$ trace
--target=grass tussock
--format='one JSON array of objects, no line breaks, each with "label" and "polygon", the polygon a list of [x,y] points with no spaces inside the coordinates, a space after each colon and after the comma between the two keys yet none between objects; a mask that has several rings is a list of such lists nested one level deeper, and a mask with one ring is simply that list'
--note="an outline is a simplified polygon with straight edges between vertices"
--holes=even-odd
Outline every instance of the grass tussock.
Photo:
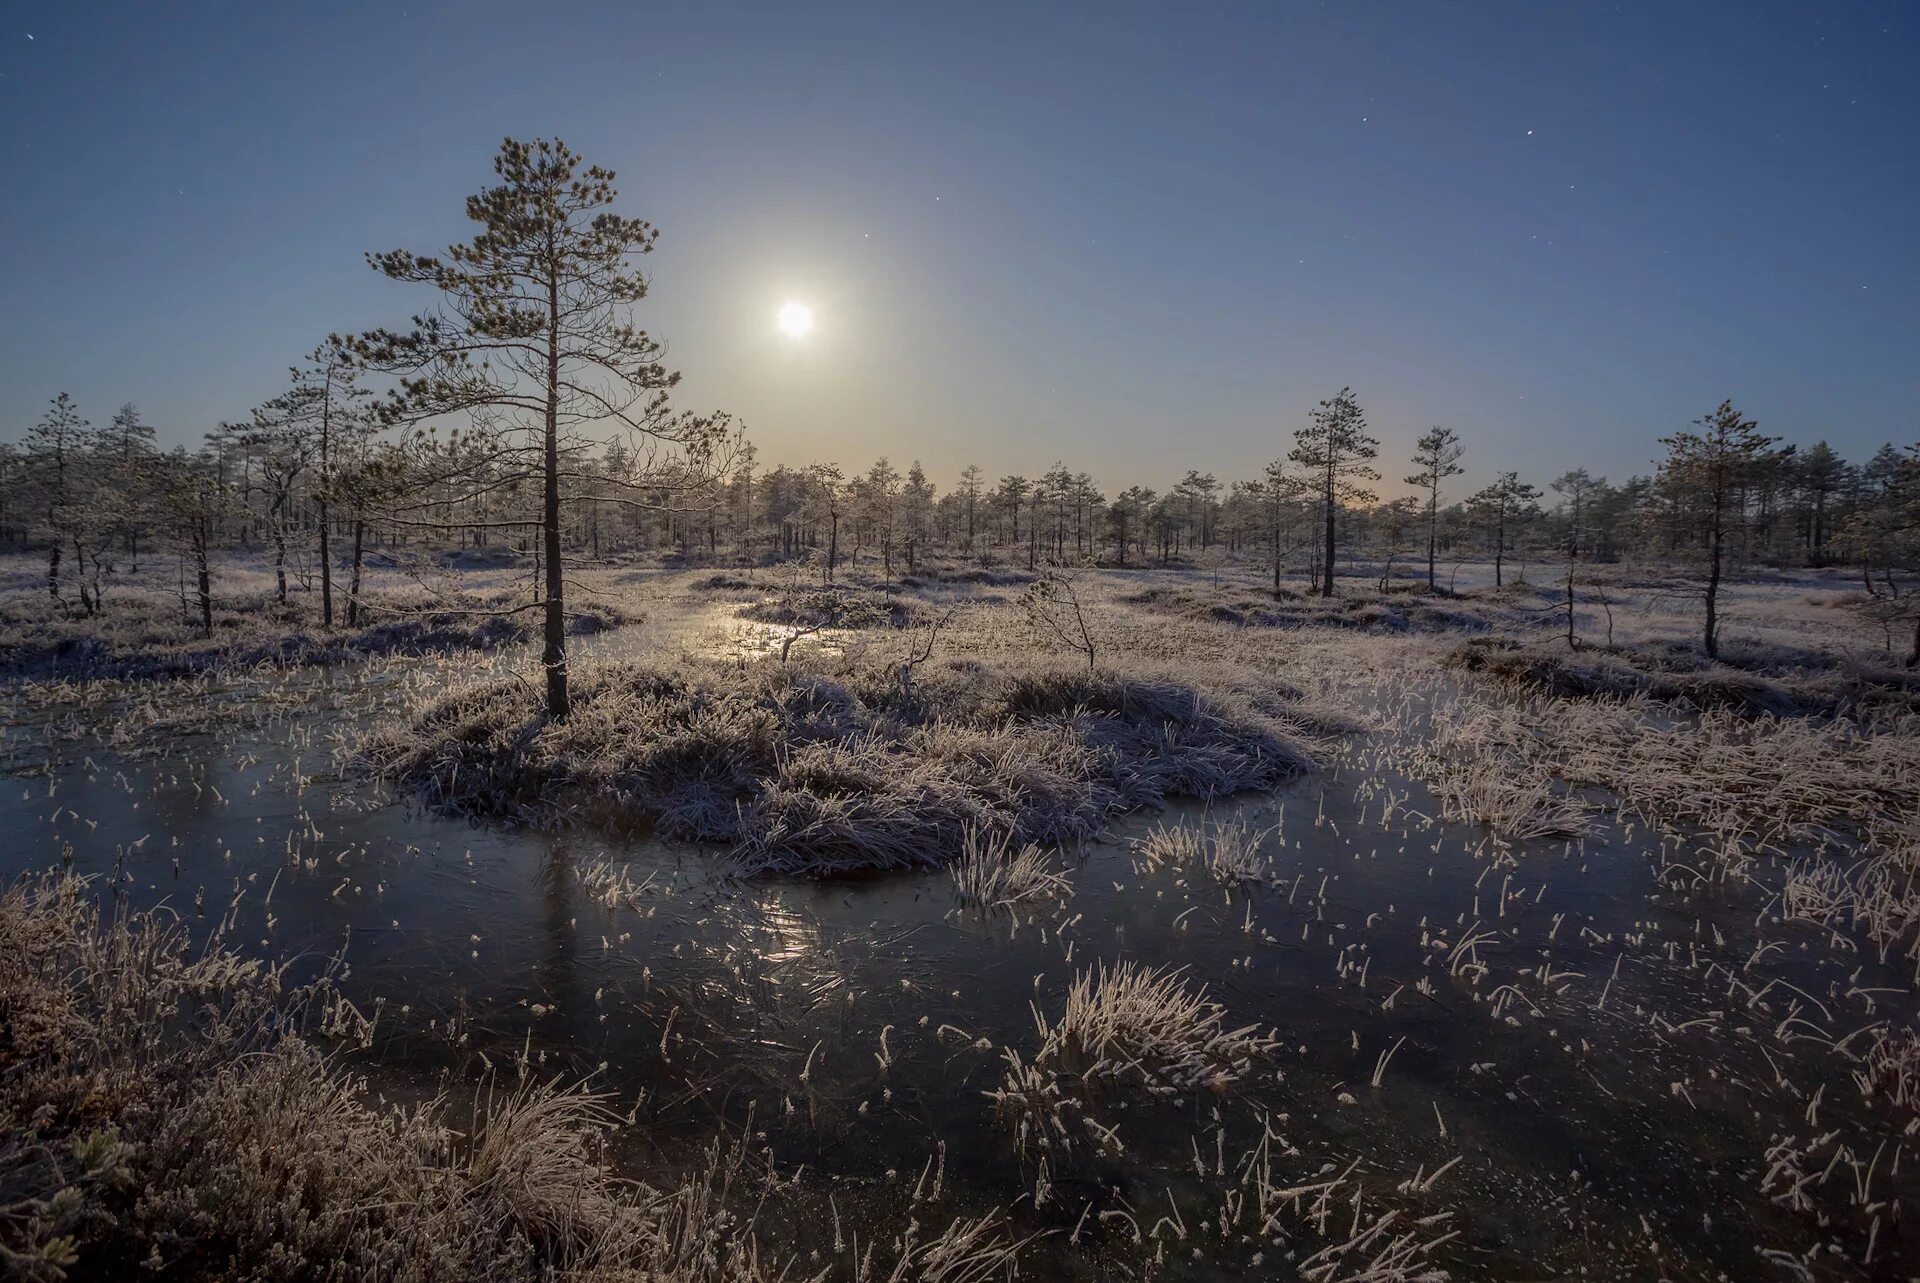
[{"label": "grass tussock", "polygon": [[445,1097],[409,1109],[380,1103],[301,1032],[331,997],[325,984],[289,989],[281,972],[212,946],[196,949],[171,919],[142,915],[105,924],[85,883],[50,878],[13,887],[0,901],[0,1254],[8,1277],[44,1283],[69,1278],[345,1280],[756,1280],[791,1276],[762,1260],[750,1218],[736,1216],[777,1184],[744,1148],[715,1147],[690,1183],[666,1192],[616,1178],[600,1157],[615,1118],[605,1098],[585,1089],[530,1082],[509,1090],[481,1090],[461,1127]]},{"label": "grass tussock", "polygon": [[1204,987],[1191,985],[1178,968],[1152,968],[1125,961],[1109,968],[1104,963],[1076,975],[1060,1018],[1051,1022],[1035,1008],[1035,1019],[1042,1043],[1035,1064],[1072,1075],[1082,1082],[1110,1082],[1134,1085],[1152,1094],[1173,1095],[1195,1090],[1225,1091],[1276,1044],[1253,1026],[1228,1028],[1224,1008],[1210,999]]},{"label": "grass tussock", "polygon": [[1681,705],[1696,712],[1721,711],[1756,717],[1822,716],[1880,710],[1920,709],[1920,678],[1904,670],[1799,648],[1765,647],[1753,643],[1728,645],[1723,662],[1708,661],[1694,643],[1642,644],[1629,648],[1567,650],[1562,642],[1524,644],[1508,638],[1476,638],[1451,648],[1442,657],[1443,665],[1519,693],[1582,700],[1617,700],[1641,697]]},{"label": "grass tussock", "polygon": [[1085,1149],[1115,1155],[1123,1150],[1118,1134],[1089,1111],[1093,1097],[1104,1088],[1132,1089],[1166,1099],[1197,1091],[1225,1093],[1278,1043],[1252,1026],[1229,1028],[1224,1008],[1210,999],[1205,989],[1189,983],[1181,970],[1124,962],[1080,972],[1070,987],[1062,1015],[1051,1022],[1037,1007],[1033,1009],[1040,1047],[1029,1064],[1015,1048],[1002,1049],[1006,1067],[1000,1087],[989,1092],[1021,1155],[1037,1152],[1062,1158]]},{"label": "grass tussock", "polygon": [[1492,702],[1469,692],[1437,702],[1408,767],[1429,781],[1450,817],[1483,821],[1507,837],[1584,833],[1589,809],[1571,790],[1603,789],[1620,809],[1673,831],[1682,828],[1717,839],[1730,852],[1824,847],[1892,854],[1903,871],[1913,868],[1920,823],[1920,718],[1905,712],[1819,718],[1760,716],[1723,709],[1688,716],[1644,697],[1595,701],[1537,695],[1521,702]]},{"label": "grass tussock", "polygon": [[1271,863],[1262,848],[1275,829],[1255,830],[1243,820],[1197,825],[1157,825],[1132,843],[1135,854],[1147,868],[1198,865],[1223,886],[1234,886],[1264,883],[1271,878]]},{"label": "grass tussock", "polygon": [[1517,841],[1543,837],[1583,835],[1591,826],[1589,807],[1570,793],[1556,777],[1539,738],[1525,715],[1509,706],[1455,700],[1436,711],[1431,736],[1409,752],[1409,768],[1427,782],[1448,819],[1483,824],[1504,839]]},{"label": "grass tussock", "polygon": [[969,829],[960,858],[948,870],[958,899],[963,905],[987,911],[1012,911],[1025,904],[1071,896],[1073,887],[1067,877],[1052,866],[1051,858],[1038,843],[1027,843],[1016,850],[1006,834],[992,835]]},{"label": "grass tussock", "polygon": [[1451,649],[1443,658],[1444,665],[1520,691],[1573,699],[1645,697],[1688,705],[1696,710],[1721,709],[1754,715],[1795,715],[1804,708],[1786,683],[1724,666],[1699,664],[1678,668],[1679,657],[1588,649],[1579,651],[1551,650],[1541,646],[1525,646],[1507,639],[1478,638]]},{"label": "grass tussock", "polygon": [[999,667],[957,662],[925,672],[908,687],[885,668],[836,674],[802,663],[686,661],[669,670],[621,662],[579,673],[572,715],[563,724],[546,720],[536,690],[518,678],[485,683],[453,694],[365,744],[364,759],[372,770],[443,810],[542,826],[583,823],[652,828],[670,837],[733,842],[748,869],[824,871],[945,865],[974,832],[1051,845],[1091,836],[1114,813],[1179,797],[1209,798],[1276,783],[1310,768],[1313,759],[1271,701],[1259,705],[1236,690],[1208,693],[1153,671],[1086,673],[1026,663]]},{"label": "grass tussock", "polygon": [[1118,596],[1119,603],[1185,621],[1222,624],[1249,629],[1325,629],[1391,635],[1419,632],[1483,633],[1496,626],[1523,624],[1528,618],[1500,599],[1452,597],[1402,591],[1386,594],[1367,592],[1333,598],[1304,597],[1288,588],[1249,590],[1242,585],[1210,590],[1196,585],[1154,586]]},{"label": "grass tussock", "polygon": [[1920,819],[1920,730],[1911,714],[1876,723],[1849,719],[1745,718],[1722,712],[1705,714],[1692,722],[1664,723],[1639,706],[1555,703],[1541,707],[1536,718],[1562,774],[1573,782],[1610,789],[1632,809],[1657,819],[1694,824],[1726,840],[1754,847],[1775,847],[1840,838],[1899,850]]},{"label": "grass tussock", "polygon": [[926,612],[919,601],[901,595],[889,585],[870,588],[846,586],[821,586],[749,603],[739,609],[739,618],[766,624],[853,630],[913,627],[925,622]]}]

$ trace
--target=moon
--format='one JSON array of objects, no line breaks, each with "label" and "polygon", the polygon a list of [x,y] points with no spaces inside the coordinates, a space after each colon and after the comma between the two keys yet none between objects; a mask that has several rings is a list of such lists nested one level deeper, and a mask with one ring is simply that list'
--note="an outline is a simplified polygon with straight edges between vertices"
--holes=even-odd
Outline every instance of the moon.
[{"label": "moon", "polygon": [[811,331],[814,325],[814,315],[811,308],[797,301],[789,301],[780,308],[776,318],[779,329],[789,337],[797,339],[804,337]]}]

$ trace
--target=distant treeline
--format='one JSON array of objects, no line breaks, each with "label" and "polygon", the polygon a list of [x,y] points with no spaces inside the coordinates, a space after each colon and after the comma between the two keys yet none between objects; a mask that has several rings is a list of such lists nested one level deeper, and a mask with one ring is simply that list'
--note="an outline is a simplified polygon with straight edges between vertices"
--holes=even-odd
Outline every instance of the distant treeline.
[{"label": "distant treeline", "polygon": [[[262,550],[303,583],[314,581],[323,554],[346,569],[356,548],[509,548],[537,556],[541,493],[510,461],[465,457],[479,448],[467,440],[395,439],[344,382],[341,371],[319,367],[244,421],[220,425],[198,450],[161,452],[134,405],[93,426],[64,394],[18,443],[0,443],[0,541],[12,550],[39,549],[49,555],[48,590],[89,609],[114,569],[161,549],[191,554],[197,547]],[[993,477],[970,465],[943,489],[915,461],[902,470],[886,457],[851,473],[836,465],[758,467],[753,446],[735,437],[724,471],[680,464],[644,477],[626,447],[575,442],[562,453],[562,546],[569,557],[769,562],[807,554],[910,571],[927,555],[984,557],[1034,567],[1088,562],[1124,567],[1230,555],[1304,569],[1312,581],[1325,561],[1324,462],[1277,460],[1256,477],[1226,480],[1193,470],[1161,489],[1136,485],[1107,494],[1091,474],[1057,462],[1040,474]],[[1334,503],[1336,552],[1375,561],[1409,554],[1424,564],[1430,532],[1437,561],[1555,556],[1574,544],[1583,560],[1685,559],[1705,551],[1713,476],[1682,457],[1618,484],[1576,468],[1538,488],[1507,472],[1473,494],[1448,494],[1444,459],[1436,486],[1431,452],[1408,461],[1421,494],[1380,502],[1358,481]],[[1914,515],[1920,454],[1888,446],[1855,464],[1820,442],[1802,450],[1769,445],[1746,461],[1722,512],[1728,566],[1855,566],[1878,583],[1916,569]]]},{"label": "distant treeline", "polygon": [[527,610],[543,610],[550,711],[566,716],[565,603],[569,563],[632,556],[766,561],[812,555],[828,583],[846,561],[873,560],[892,574],[934,553],[1053,566],[1259,558],[1277,587],[1289,572],[1331,596],[1340,560],[1414,558],[1436,588],[1442,561],[1492,558],[1498,581],[1509,559],[1554,555],[1573,601],[1576,564],[1636,557],[1694,560],[1702,567],[1710,654],[1722,575],[1746,565],[1851,565],[1888,618],[1912,616],[1908,578],[1920,569],[1920,446],[1846,462],[1823,442],[1799,450],[1766,436],[1727,402],[1669,437],[1659,470],[1615,484],[1576,468],[1538,487],[1508,470],[1471,495],[1453,491],[1467,444],[1445,427],[1425,433],[1403,465],[1414,496],[1379,501],[1379,446],[1350,388],[1312,407],[1293,430],[1290,450],[1256,476],[1226,480],[1191,470],[1160,490],[1138,484],[1107,494],[1092,475],[1059,462],[1035,476],[992,477],[969,466],[943,491],[917,465],[762,467],[731,416],[673,410],[663,346],[630,319],[648,287],[637,265],[658,236],[651,224],[614,213],[613,173],[585,163],[561,142],[505,140],[493,166],[498,182],[465,202],[477,234],[436,256],[399,250],[367,255],[384,277],[429,288],[434,303],[405,329],[328,336],[293,372],[286,390],[238,421],[217,425],[196,449],[157,450],[154,432],[131,405],[96,427],[64,393],[16,445],[0,446],[0,543],[45,551],[47,594],[87,614],[99,610],[116,570],[163,546],[190,568],[202,626],[211,631],[212,553],[223,548],[266,549],[280,584],[317,582],[323,624],[357,618],[361,569],[370,548],[489,548],[525,552],[530,564]]}]

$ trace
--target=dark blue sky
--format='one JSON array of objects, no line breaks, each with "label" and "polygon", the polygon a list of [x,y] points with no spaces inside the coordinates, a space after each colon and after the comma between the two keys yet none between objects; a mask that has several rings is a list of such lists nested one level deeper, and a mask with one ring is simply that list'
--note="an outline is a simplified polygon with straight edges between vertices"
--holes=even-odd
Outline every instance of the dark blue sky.
[{"label": "dark blue sky", "polygon": [[[944,484],[963,462],[1033,473],[1059,456],[1114,488],[1195,467],[1244,476],[1280,453],[1313,401],[1352,384],[1400,476],[1410,440],[1435,422],[1463,433],[1474,480],[1507,465],[1542,480],[1578,462],[1617,477],[1649,467],[1658,437],[1731,395],[1769,430],[1805,441],[1824,435],[1855,457],[1920,432],[1920,9],[1910,4],[1282,4],[1195,16],[1181,8],[933,6],[661,7],[637,4],[9,3],[0,29],[0,136],[10,164],[0,212],[0,432],[16,435],[63,389],[98,421],[128,398],[180,441],[278,391],[282,369],[331,330],[400,322],[429,299],[364,268],[366,249],[434,249],[468,234],[462,212],[502,135],[556,135],[621,175],[622,207],[663,229],[642,322],[669,341],[687,406],[739,412],[770,461],[922,457]],[[773,311],[790,296],[815,305],[820,326],[800,344],[773,333]]]}]

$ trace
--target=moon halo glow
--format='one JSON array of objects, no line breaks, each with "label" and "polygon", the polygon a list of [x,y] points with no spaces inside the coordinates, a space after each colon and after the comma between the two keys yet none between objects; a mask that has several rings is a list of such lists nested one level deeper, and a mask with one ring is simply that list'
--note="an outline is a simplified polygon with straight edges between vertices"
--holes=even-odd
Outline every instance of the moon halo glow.
[{"label": "moon halo glow", "polygon": [[779,329],[788,337],[796,339],[803,338],[814,328],[814,317],[812,309],[797,301],[789,301],[779,308],[776,319]]}]

